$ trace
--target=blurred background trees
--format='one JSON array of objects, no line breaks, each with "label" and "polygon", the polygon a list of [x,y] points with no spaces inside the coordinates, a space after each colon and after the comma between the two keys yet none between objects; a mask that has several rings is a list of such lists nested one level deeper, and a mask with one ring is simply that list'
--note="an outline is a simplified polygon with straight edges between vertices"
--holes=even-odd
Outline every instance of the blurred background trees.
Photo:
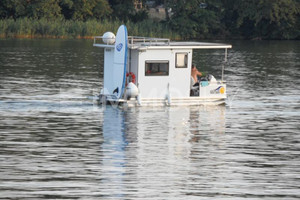
[{"label": "blurred background trees", "polygon": [[211,35],[221,37],[253,39],[300,39],[300,0],[242,0],[244,1],[236,0],[184,0],[167,0],[168,4],[172,11],[172,16],[168,22],[174,30],[179,31],[183,37],[194,38],[209,38]]},{"label": "blurred background trees", "polygon": [[11,19],[17,20],[21,18],[51,20],[61,20],[80,21],[84,22],[88,20],[119,20],[125,23],[141,23],[145,21],[154,20],[149,17],[149,5],[157,9],[157,5],[164,10],[165,18],[156,23],[161,23],[167,28],[179,34],[182,39],[205,39],[218,38],[222,39],[227,38],[250,39],[300,39],[300,0],[216,0],[157,0],[153,1],[141,0],[39,0],[0,0],[0,20]]}]

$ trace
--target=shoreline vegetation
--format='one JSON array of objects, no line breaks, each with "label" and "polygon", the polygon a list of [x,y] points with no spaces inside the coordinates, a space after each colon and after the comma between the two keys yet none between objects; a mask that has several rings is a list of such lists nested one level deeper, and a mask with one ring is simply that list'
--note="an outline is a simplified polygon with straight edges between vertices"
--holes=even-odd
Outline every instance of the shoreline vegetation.
[{"label": "shoreline vegetation", "polygon": [[0,38],[28,38],[32,39],[36,38],[67,39],[92,39],[96,36],[102,36],[104,32],[110,31],[116,33],[117,29],[121,24],[125,24],[127,27],[130,35],[136,36],[159,37],[165,38],[169,38],[173,40],[179,40],[181,39],[180,35],[170,29],[166,26],[161,23],[156,22],[151,20],[147,20],[142,22],[137,23],[129,22],[125,23],[118,20],[92,20],[82,21],[76,20],[54,19],[50,20],[44,19],[40,19],[20,18],[15,20],[13,19],[4,19],[0,20]]},{"label": "shoreline vegetation", "polygon": [[9,38],[28,39],[92,39],[96,36],[102,36],[105,32],[110,31],[116,34],[118,27],[122,24],[126,24],[128,31],[131,36],[141,36],[148,37],[167,38],[173,40],[189,40],[193,39],[200,40],[198,39],[207,40],[229,40],[227,39],[236,40],[288,40],[300,40],[296,37],[292,38],[268,38],[260,37],[246,38],[240,35],[230,35],[226,34],[222,35],[219,34],[194,38],[187,38],[182,35],[180,31],[173,30],[167,23],[160,22],[150,19],[145,20],[135,23],[131,21],[123,22],[117,19],[108,19],[100,20],[92,19],[84,21],[78,20],[54,19],[49,20],[44,18],[40,19],[22,18],[15,19],[9,18],[11,19],[0,19],[0,38],[3,39]]},{"label": "shoreline vegetation", "polygon": [[39,0],[0,0],[0,38],[93,38],[93,36],[99,36],[108,31],[116,33],[117,29],[121,24],[126,24],[129,35],[136,36],[168,38],[172,40],[229,40],[234,39],[257,40],[300,40],[300,0],[265,0],[255,1],[223,0],[219,1],[213,0],[206,1],[192,0],[187,1],[159,0],[150,1],[146,0]]}]

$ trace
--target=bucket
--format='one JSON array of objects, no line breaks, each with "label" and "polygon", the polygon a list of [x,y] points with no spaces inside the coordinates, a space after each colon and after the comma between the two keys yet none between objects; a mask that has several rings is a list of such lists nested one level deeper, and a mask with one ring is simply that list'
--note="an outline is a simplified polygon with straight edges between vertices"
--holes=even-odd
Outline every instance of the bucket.
[{"label": "bucket", "polygon": [[200,83],[201,87],[204,87],[209,85],[209,82],[207,81],[201,81]]}]

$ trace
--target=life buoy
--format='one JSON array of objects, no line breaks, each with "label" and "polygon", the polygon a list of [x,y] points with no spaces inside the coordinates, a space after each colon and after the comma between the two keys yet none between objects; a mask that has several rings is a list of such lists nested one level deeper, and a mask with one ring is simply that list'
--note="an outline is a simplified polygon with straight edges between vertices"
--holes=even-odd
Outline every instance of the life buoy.
[{"label": "life buoy", "polygon": [[129,77],[130,77],[129,80],[129,82],[131,82],[135,84],[135,80],[136,78],[134,73],[132,72],[130,72],[126,74],[126,78]]}]

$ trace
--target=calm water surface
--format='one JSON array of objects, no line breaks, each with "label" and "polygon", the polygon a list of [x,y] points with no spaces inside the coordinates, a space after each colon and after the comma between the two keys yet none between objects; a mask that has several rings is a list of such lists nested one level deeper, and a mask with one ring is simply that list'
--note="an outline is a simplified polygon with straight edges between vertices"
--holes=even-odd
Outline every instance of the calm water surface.
[{"label": "calm water surface", "polygon": [[[90,97],[98,93],[102,85],[103,67],[102,69],[103,55],[101,49],[92,47],[92,41],[78,40],[0,40],[0,199],[300,199],[300,41],[232,41],[233,47],[229,52],[225,75],[228,85],[228,98],[226,106],[139,108],[118,109],[111,107],[102,108],[96,105]],[[223,57],[221,51],[198,51],[194,53],[195,61],[202,70],[219,77],[221,72],[219,65]]]}]

